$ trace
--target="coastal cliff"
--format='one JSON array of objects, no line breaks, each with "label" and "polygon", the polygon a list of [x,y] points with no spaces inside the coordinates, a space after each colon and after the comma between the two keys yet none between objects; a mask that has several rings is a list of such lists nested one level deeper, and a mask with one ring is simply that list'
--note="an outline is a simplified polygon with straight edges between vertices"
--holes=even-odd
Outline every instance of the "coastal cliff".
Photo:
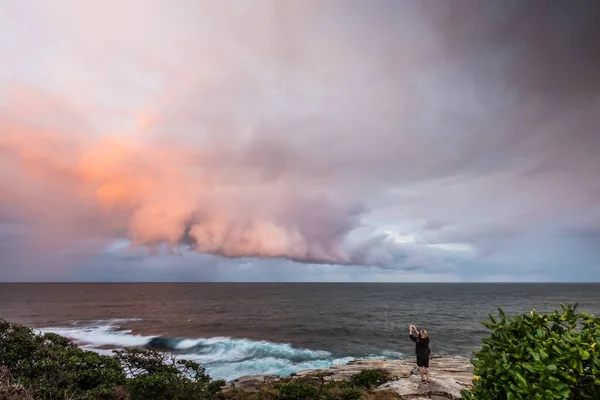
[{"label": "coastal cliff", "polygon": [[[354,375],[366,369],[380,369],[388,373],[391,380],[380,385],[376,390],[393,392],[401,399],[419,400],[424,399],[461,399],[460,391],[470,387],[473,377],[473,366],[467,357],[433,357],[430,362],[431,374],[431,383],[427,385],[422,383],[413,358],[393,360],[354,360],[342,365],[335,365],[326,369],[303,370],[291,375],[289,379],[298,380],[322,379],[326,381],[341,381],[350,379]],[[276,375],[253,375],[241,377],[228,382],[224,388],[225,392],[233,390],[253,392],[258,390],[263,386],[278,382],[283,378]]]}]

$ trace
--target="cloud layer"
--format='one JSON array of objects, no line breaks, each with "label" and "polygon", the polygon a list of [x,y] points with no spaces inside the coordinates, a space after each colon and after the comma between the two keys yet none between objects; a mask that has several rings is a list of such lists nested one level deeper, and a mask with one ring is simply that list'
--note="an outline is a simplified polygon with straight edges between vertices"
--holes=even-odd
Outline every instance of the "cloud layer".
[{"label": "cloud layer", "polygon": [[36,251],[13,250],[14,265],[0,268],[4,276],[36,277],[46,256],[77,248],[90,257],[114,241],[125,238],[135,247],[192,251],[228,257],[284,258],[305,263],[346,264],[453,274],[489,267],[491,276],[523,268],[557,270],[576,263],[584,272],[600,268],[600,255],[589,246],[597,245],[600,216],[600,135],[599,58],[600,11],[591,1],[575,5],[509,1],[497,4],[462,1],[449,4],[383,1],[371,7],[362,2],[310,1],[296,4],[266,1],[247,3],[133,1],[73,2],[64,0],[49,5],[26,1],[3,3],[0,24],[7,32],[0,40],[0,214],[27,231],[9,239]]}]

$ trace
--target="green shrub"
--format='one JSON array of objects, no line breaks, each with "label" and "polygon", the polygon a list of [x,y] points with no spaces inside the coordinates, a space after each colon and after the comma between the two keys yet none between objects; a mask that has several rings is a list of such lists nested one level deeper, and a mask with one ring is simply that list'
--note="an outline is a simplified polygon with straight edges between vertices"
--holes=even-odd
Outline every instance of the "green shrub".
[{"label": "green shrub", "polygon": [[222,386],[225,382],[221,380],[212,381],[199,364],[188,360],[179,360],[172,356],[152,349],[132,348],[114,351],[115,357],[125,368],[129,376],[125,384],[126,389],[130,396],[131,400],[144,400],[148,399],[159,400],[187,400],[215,398],[220,391]]},{"label": "green shrub", "polygon": [[319,386],[319,399],[328,400],[355,400],[363,398],[364,390],[355,387],[351,382],[345,381],[332,381],[323,384]]},{"label": "green shrub", "polygon": [[363,391],[357,388],[347,385],[340,385],[338,391],[337,397],[333,397],[330,399],[353,400],[357,400],[363,398]]},{"label": "green shrub", "polygon": [[0,400],[33,400],[31,393],[24,387],[20,385],[12,384],[12,375],[7,367],[0,365]]},{"label": "green shrub", "polygon": [[224,394],[225,398],[231,400],[271,400],[294,399],[321,400],[356,400],[360,399],[377,400],[397,400],[401,399],[400,395],[392,391],[378,391],[363,389],[356,387],[349,381],[324,381],[318,376],[297,379],[287,378],[278,383],[267,383],[256,388],[251,388],[246,390],[238,389],[227,390]]},{"label": "green shrub", "polygon": [[546,315],[532,311],[528,314],[518,315],[513,318],[506,317],[503,311],[499,308],[499,321],[490,314],[490,321],[482,322],[491,332],[491,336],[483,340],[481,351],[475,352],[473,389],[462,392],[464,399],[490,400],[495,399],[600,399],[600,358],[598,352],[600,345],[600,318],[584,313],[576,313],[576,305],[562,306],[562,311]]},{"label": "green shrub", "polygon": [[319,390],[314,386],[308,383],[291,381],[286,383],[281,384],[278,386],[279,396],[278,398],[281,400],[304,400],[317,399]]},{"label": "green shrub", "polygon": [[177,359],[154,350],[136,348],[116,350],[114,356],[107,356],[80,349],[68,339],[52,333],[37,335],[31,329],[5,321],[0,319],[0,363],[10,371],[13,380],[29,389],[36,399],[71,399],[84,398],[91,400],[107,400],[118,399],[143,400],[152,399],[159,400],[210,399],[218,397],[224,380],[213,381],[200,365],[191,361]]},{"label": "green shrub", "polygon": [[37,335],[31,329],[15,324],[0,319],[0,363],[9,369],[14,379],[30,389],[36,398],[45,399],[79,397],[94,395],[105,395],[115,387],[124,383],[126,378],[120,363],[115,358],[80,349],[68,339],[52,333]]},{"label": "green shrub", "polygon": [[343,400],[357,400],[362,398],[364,393],[360,390],[355,388],[344,388],[340,397]]},{"label": "green shrub", "polygon": [[380,386],[382,384],[390,380],[389,374],[385,371],[380,369],[368,369],[360,372],[356,375],[352,376],[351,381],[355,386],[367,389],[369,389]]}]

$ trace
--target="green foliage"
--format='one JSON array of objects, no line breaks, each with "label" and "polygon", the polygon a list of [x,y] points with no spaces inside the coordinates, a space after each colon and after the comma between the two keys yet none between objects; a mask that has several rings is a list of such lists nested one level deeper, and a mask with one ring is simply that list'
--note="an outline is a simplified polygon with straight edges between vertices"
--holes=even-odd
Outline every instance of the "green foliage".
[{"label": "green foliage", "polygon": [[[278,400],[356,400],[364,398],[379,398],[378,394],[389,399],[389,394],[384,392],[378,393],[370,391],[369,390],[386,381],[380,381],[387,378],[387,374],[380,370],[366,370],[354,376],[360,376],[356,381],[352,379],[349,381],[331,381],[325,382],[323,379],[303,381],[299,380],[291,380],[276,385],[277,390],[277,395],[271,398]],[[392,398],[399,398],[396,395]]]},{"label": "green foliage", "polygon": [[49,399],[71,397],[75,398],[92,395],[104,395],[113,388],[125,382],[125,375],[119,362],[114,358],[83,350],[79,348],[66,338],[50,333],[38,335],[28,328],[0,320],[0,363],[9,369],[14,379],[25,386],[30,388],[36,398]]},{"label": "green foliage", "polygon": [[390,376],[386,371],[379,369],[368,369],[360,372],[352,377],[351,381],[355,386],[363,388],[370,389],[379,386],[384,383],[390,380]]},{"label": "green foliage", "polygon": [[[323,375],[318,375],[299,378],[287,378],[277,383],[261,385],[256,392],[256,389],[242,390],[229,390],[223,394],[227,399],[234,400],[286,400],[290,399],[317,400],[356,400],[360,399],[377,400],[397,400],[401,398],[399,395],[392,391],[377,391],[356,385],[352,380],[348,381],[327,381]],[[379,369],[375,372],[362,373],[362,377],[380,376]],[[363,382],[362,378],[358,381]]]},{"label": "green foliage", "polygon": [[13,385],[11,381],[12,381],[12,376],[10,372],[7,367],[0,365],[0,400],[33,400],[31,393],[24,387],[20,385]]},{"label": "green foliage", "polygon": [[154,350],[134,348],[115,351],[115,356],[107,356],[80,349],[68,339],[52,333],[37,335],[31,329],[5,321],[0,319],[0,364],[8,368],[13,379],[31,391],[35,399],[74,399],[81,398],[101,400],[123,399],[138,400],[154,399],[158,400],[209,399],[216,398],[219,394],[224,381],[213,381],[200,365],[191,361],[177,359]]},{"label": "green foliage", "polygon": [[321,399],[326,400],[355,400],[360,399],[364,397],[364,390],[356,387],[350,382],[344,381],[339,382],[332,382],[324,385],[321,391]]},{"label": "green foliage", "polygon": [[188,360],[179,360],[172,356],[152,349],[131,348],[133,349],[114,350],[115,357],[125,368],[129,376],[125,384],[126,389],[130,396],[131,400],[144,400],[148,399],[163,400],[188,400],[214,398],[220,391],[225,382],[221,380],[212,381],[199,364]]},{"label": "green foliage", "polygon": [[499,320],[490,315],[490,321],[482,322],[491,332],[491,336],[483,340],[481,351],[475,352],[473,389],[461,393],[465,399],[489,400],[496,399],[518,400],[523,399],[600,399],[600,318],[589,314],[576,312],[576,305],[562,306],[562,310],[549,314],[540,314],[534,311],[510,318],[499,308]]},{"label": "green foliage", "polygon": [[308,383],[291,381],[286,383],[281,384],[278,388],[279,392],[279,400],[303,400],[316,399],[319,391],[316,387]]}]

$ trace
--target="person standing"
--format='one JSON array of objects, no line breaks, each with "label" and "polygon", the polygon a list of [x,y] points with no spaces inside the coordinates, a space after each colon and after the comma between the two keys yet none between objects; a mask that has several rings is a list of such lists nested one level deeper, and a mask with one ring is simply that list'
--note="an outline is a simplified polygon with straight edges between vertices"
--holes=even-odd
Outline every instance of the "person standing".
[{"label": "person standing", "polygon": [[[429,361],[430,351],[429,344],[430,340],[427,332],[424,328],[419,331],[413,324],[409,328],[409,337],[412,341],[416,343],[416,347],[415,351],[417,360],[417,364],[421,378],[422,382],[428,384],[430,383],[429,376]],[[425,369],[426,379],[424,377],[423,369]]]}]

